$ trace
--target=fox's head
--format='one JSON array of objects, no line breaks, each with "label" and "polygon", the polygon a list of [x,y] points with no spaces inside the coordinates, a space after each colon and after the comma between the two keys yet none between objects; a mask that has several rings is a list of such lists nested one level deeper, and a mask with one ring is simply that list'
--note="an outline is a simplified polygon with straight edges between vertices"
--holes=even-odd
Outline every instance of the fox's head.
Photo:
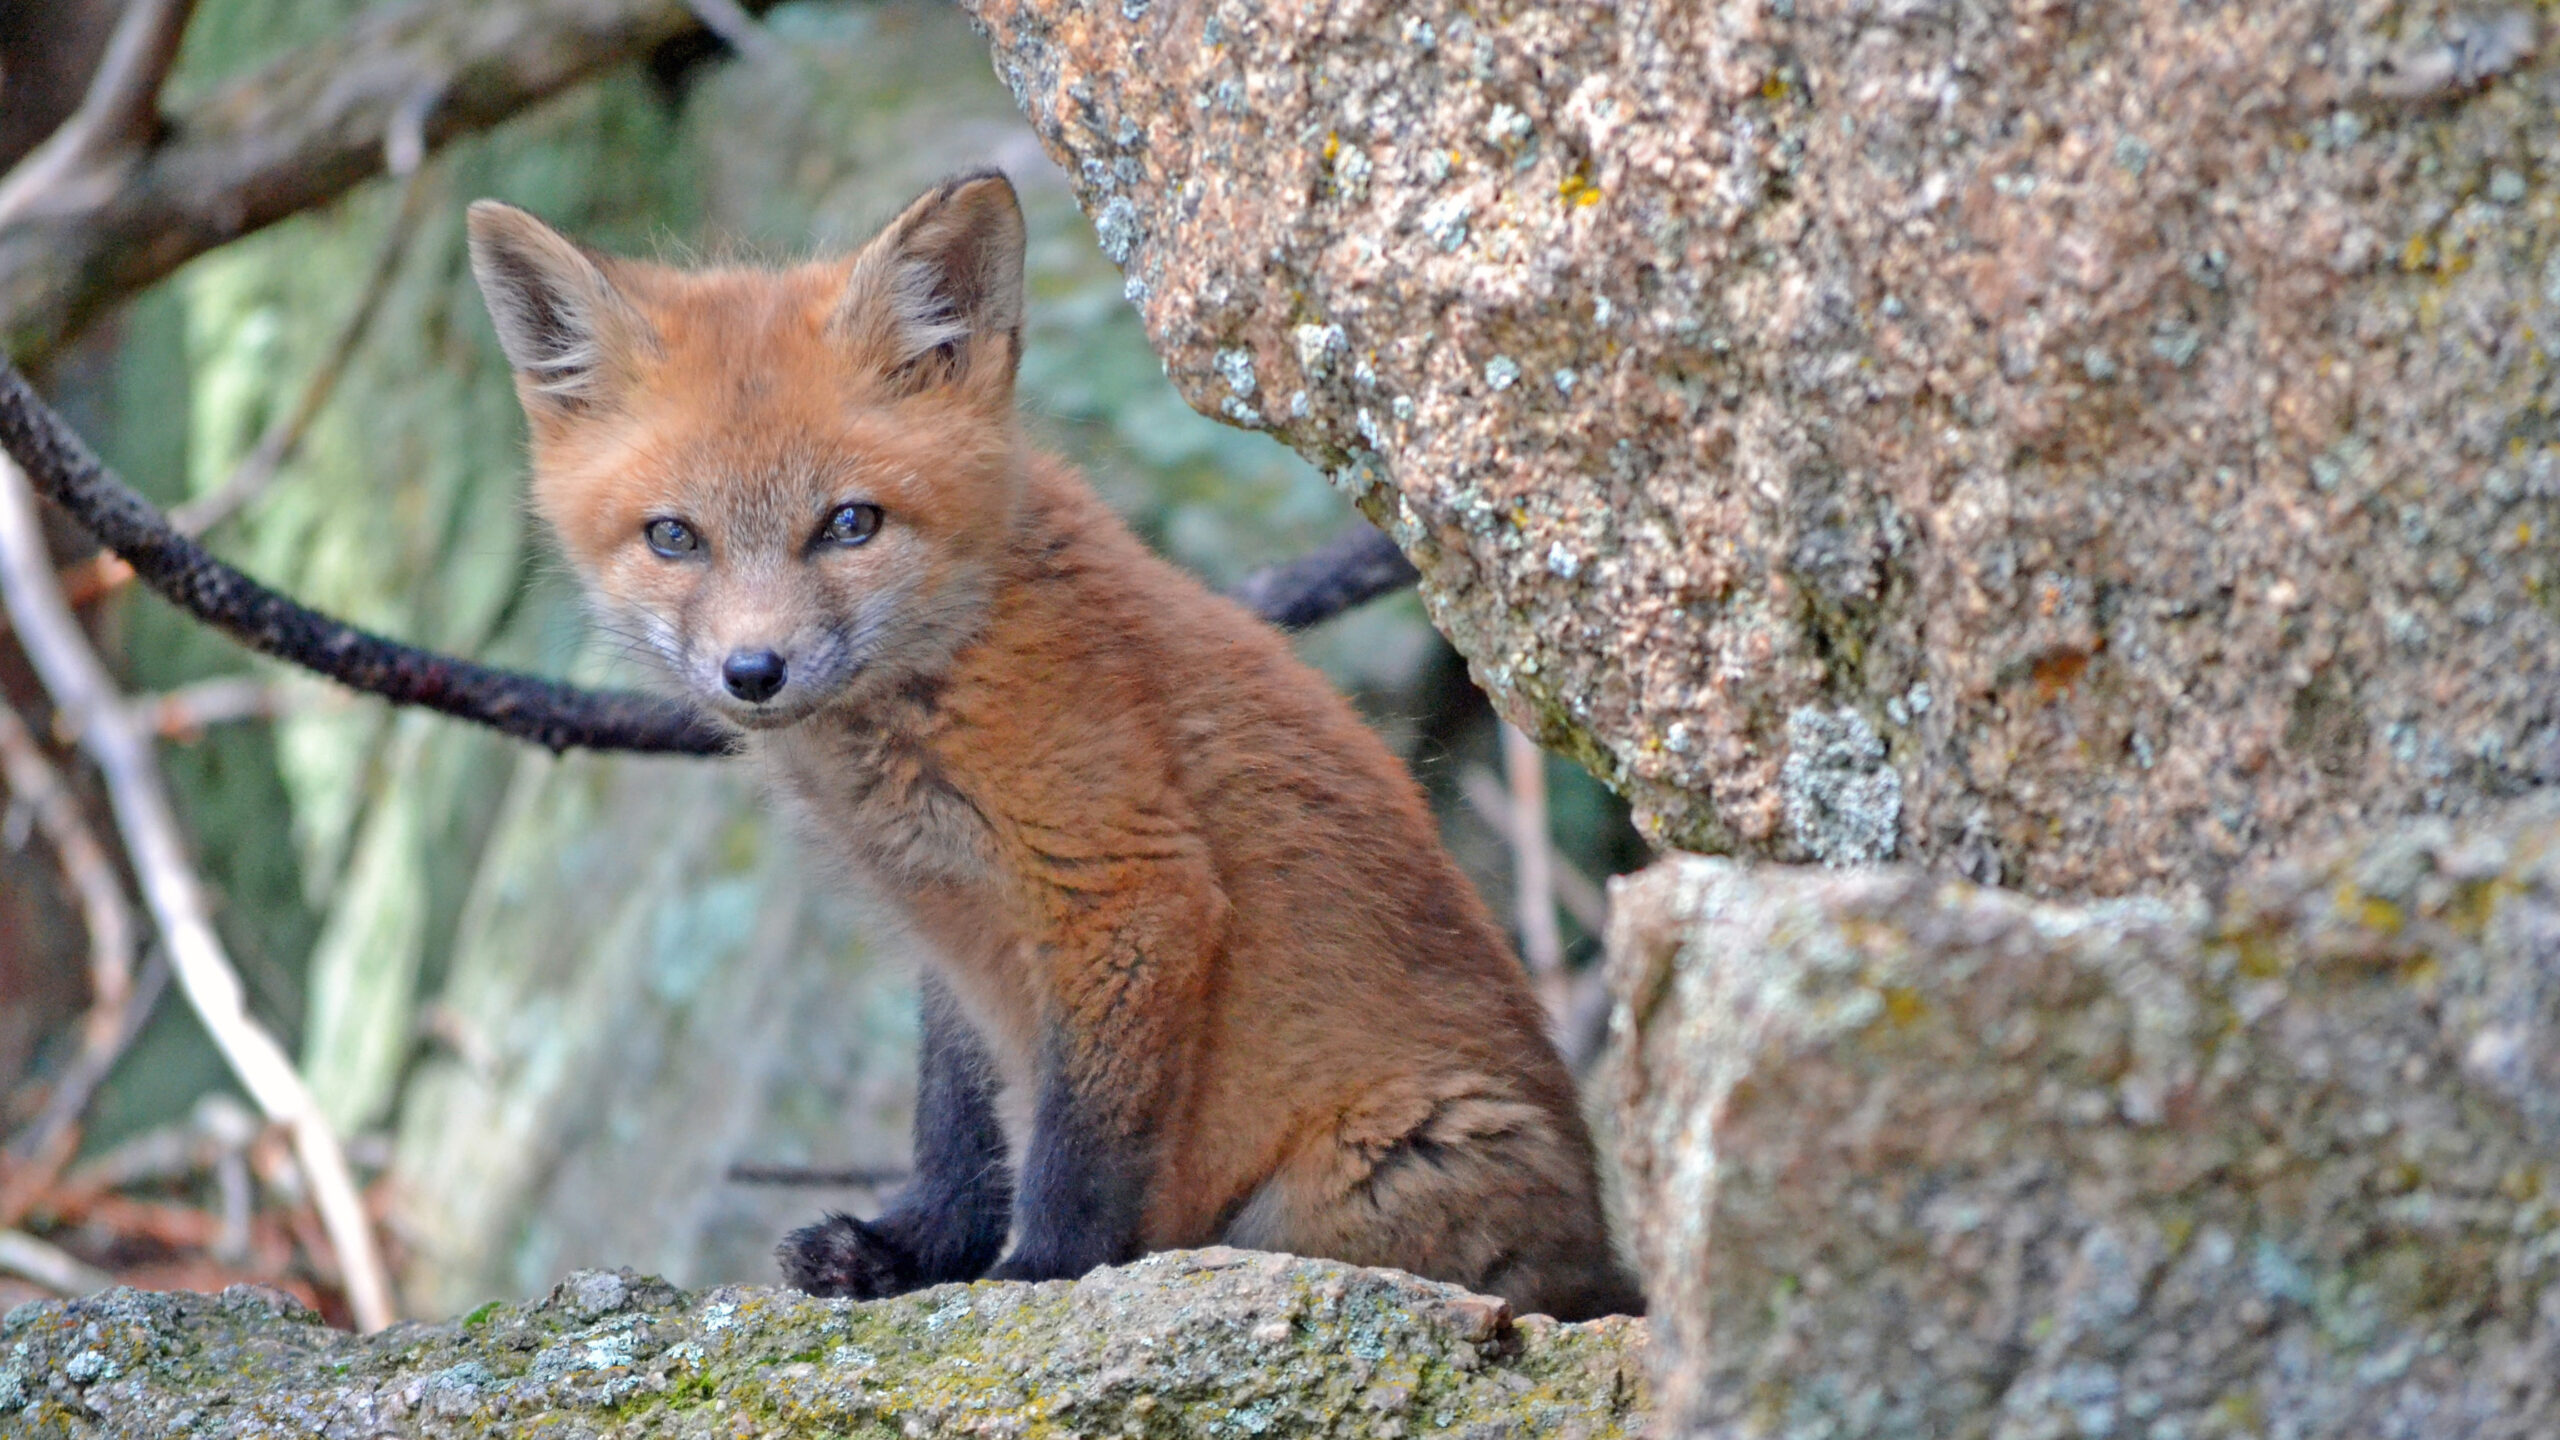
[{"label": "fox's head", "polygon": [[1024,484],[1013,399],[1022,312],[1024,230],[1013,189],[999,173],[963,176],[924,196],[853,256],[789,269],[680,269],[590,254],[522,211],[484,199],[469,211],[470,259],[531,424],[534,507],[553,529],[607,623],[647,644],[697,702],[750,729],[786,725],[887,681],[935,669],[974,632]]}]

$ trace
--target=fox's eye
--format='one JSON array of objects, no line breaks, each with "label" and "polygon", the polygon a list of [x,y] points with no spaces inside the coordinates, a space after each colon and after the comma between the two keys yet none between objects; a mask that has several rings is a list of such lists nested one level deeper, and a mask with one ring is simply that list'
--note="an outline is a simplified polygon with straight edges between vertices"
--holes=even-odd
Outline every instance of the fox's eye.
[{"label": "fox's eye", "polygon": [[817,538],[823,543],[847,546],[858,545],[870,539],[880,528],[885,514],[878,505],[858,503],[839,507],[829,515]]},{"label": "fox's eye", "polygon": [[700,540],[696,532],[682,521],[670,518],[659,518],[648,521],[643,530],[644,538],[655,553],[664,558],[681,558],[700,550]]}]

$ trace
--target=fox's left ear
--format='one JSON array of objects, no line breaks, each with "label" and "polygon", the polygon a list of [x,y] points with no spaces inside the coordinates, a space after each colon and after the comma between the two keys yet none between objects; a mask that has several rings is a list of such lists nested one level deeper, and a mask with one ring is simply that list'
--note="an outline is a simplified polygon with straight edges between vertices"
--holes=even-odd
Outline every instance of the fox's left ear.
[{"label": "fox's left ear", "polygon": [[833,324],[845,342],[862,348],[905,389],[917,392],[940,384],[993,385],[1008,394],[1019,357],[1023,305],[1025,229],[1016,194],[1003,173],[987,170],[958,176],[917,200],[859,254]]}]

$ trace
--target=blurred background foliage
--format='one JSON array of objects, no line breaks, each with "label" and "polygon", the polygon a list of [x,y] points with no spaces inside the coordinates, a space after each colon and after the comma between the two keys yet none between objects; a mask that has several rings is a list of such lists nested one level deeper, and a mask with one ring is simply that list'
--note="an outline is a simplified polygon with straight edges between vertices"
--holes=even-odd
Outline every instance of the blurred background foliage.
[{"label": "blurred background foliage", "polygon": [[[741,766],[536,751],[449,722],[349,699],[241,653],[148,598],[122,595],[96,615],[137,694],[253,671],[277,693],[273,719],[214,726],[165,752],[228,940],[262,1018],[298,1044],[303,1069],[379,1185],[409,1311],[432,1316],[543,1288],[576,1264],[633,1264],[685,1283],[772,1279],[771,1242],[823,1205],[869,1206],[866,1190],[733,1184],[736,1162],[896,1171],[904,1165],[915,1033],[908,944],[880,914],[832,891],[767,815]],[[480,195],[509,199],[601,249],[674,259],[787,258],[849,246],[944,174],[990,162],[1014,175],[1028,209],[1033,299],[1022,395],[1040,439],[1074,457],[1150,542],[1218,585],[1312,547],[1355,519],[1322,478],[1272,441],[1194,415],[1168,385],[1091,234],[957,11],[936,4],[788,3],[766,18],[778,53],[749,62],[697,43],[573,92],[428,160],[419,218],[373,322],[297,455],[214,545],[253,574],[358,623],[441,649],[596,683],[646,683],[588,635],[571,582],[524,513],[521,417],[466,266],[460,215]],[[388,180],[203,257],[133,304],[54,373],[54,393],[128,478],[166,505],[216,488],[324,359],[401,207]],[[1502,913],[1511,913],[1509,847],[1464,794],[1500,767],[1491,713],[1408,594],[1331,622],[1302,643],[1425,778],[1452,847]],[[183,1124],[230,1082],[182,1004],[168,1000],[90,1107],[85,1146],[94,1155]],[[362,0],[202,0],[171,93],[183,95],[333,29]],[[80,942],[51,934],[11,962],[71,971],[0,978],[23,1044],[0,1032],[0,1081],[33,1094],[66,1047]],[[1642,853],[1617,803],[1576,767],[1549,761],[1550,822],[1562,857],[1591,877],[1632,869]],[[21,856],[0,873],[0,923],[75,928]],[[113,1270],[141,1240],[73,1233],[52,1237]],[[1594,939],[1568,921],[1570,954],[1587,962]]]}]

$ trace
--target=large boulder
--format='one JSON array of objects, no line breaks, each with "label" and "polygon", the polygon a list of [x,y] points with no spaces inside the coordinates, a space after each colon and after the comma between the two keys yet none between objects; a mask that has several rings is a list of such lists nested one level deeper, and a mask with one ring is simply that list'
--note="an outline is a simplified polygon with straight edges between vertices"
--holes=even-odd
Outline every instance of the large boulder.
[{"label": "large boulder", "polygon": [[969,0],[1028,116],[1071,175],[1173,375],[1195,407],[1278,435],[1327,469],[1420,565],[1427,604],[1509,716],[1623,789],[1657,842],[1772,859],[1924,861],[2042,893],[2113,893],[2221,875],[2237,859],[2424,809],[2464,809],[2560,775],[2553,358],[2560,346],[2560,72],[2536,6],[2327,0],[2077,5],[2054,0],[1412,0],[1269,6],[1234,0]]},{"label": "large boulder", "polygon": [[454,1324],[404,1326],[362,1339],[329,1328],[282,1296],[241,1286],[216,1296],[113,1290],[82,1301],[25,1304],[0,1321],[0,1429],[13,1436],[377,1437],[676,1436],[1417,1435],[1625,1437],[1643,1428],[1642,1321],[1618,1319],[1567,1327],[1541,1317],[1512,1318],[1503,1302],[1390,1272],[1228,1250],[1169,1253],[1070,1283],[954,1285],[868,1305],[737,1286],[689,1294],[631,1272],[580,1271],[534,1305],[487,1305]]},{"label": "large boulder", "polygon": [[2287,868],[2204,907],[2121,900],[2070,908],[1899,870],[1843,876],[1674,859],[1616,887],[1610,975],[1618,1004],[1617,1128],[1632,1227],[1663,1348],[1662,1414],[1667,1436],[2336,1437],[2524,1437],[2560,1434],[2560,805],[2541,800],[2462,839],[2431,821],[2327,865]]}]

